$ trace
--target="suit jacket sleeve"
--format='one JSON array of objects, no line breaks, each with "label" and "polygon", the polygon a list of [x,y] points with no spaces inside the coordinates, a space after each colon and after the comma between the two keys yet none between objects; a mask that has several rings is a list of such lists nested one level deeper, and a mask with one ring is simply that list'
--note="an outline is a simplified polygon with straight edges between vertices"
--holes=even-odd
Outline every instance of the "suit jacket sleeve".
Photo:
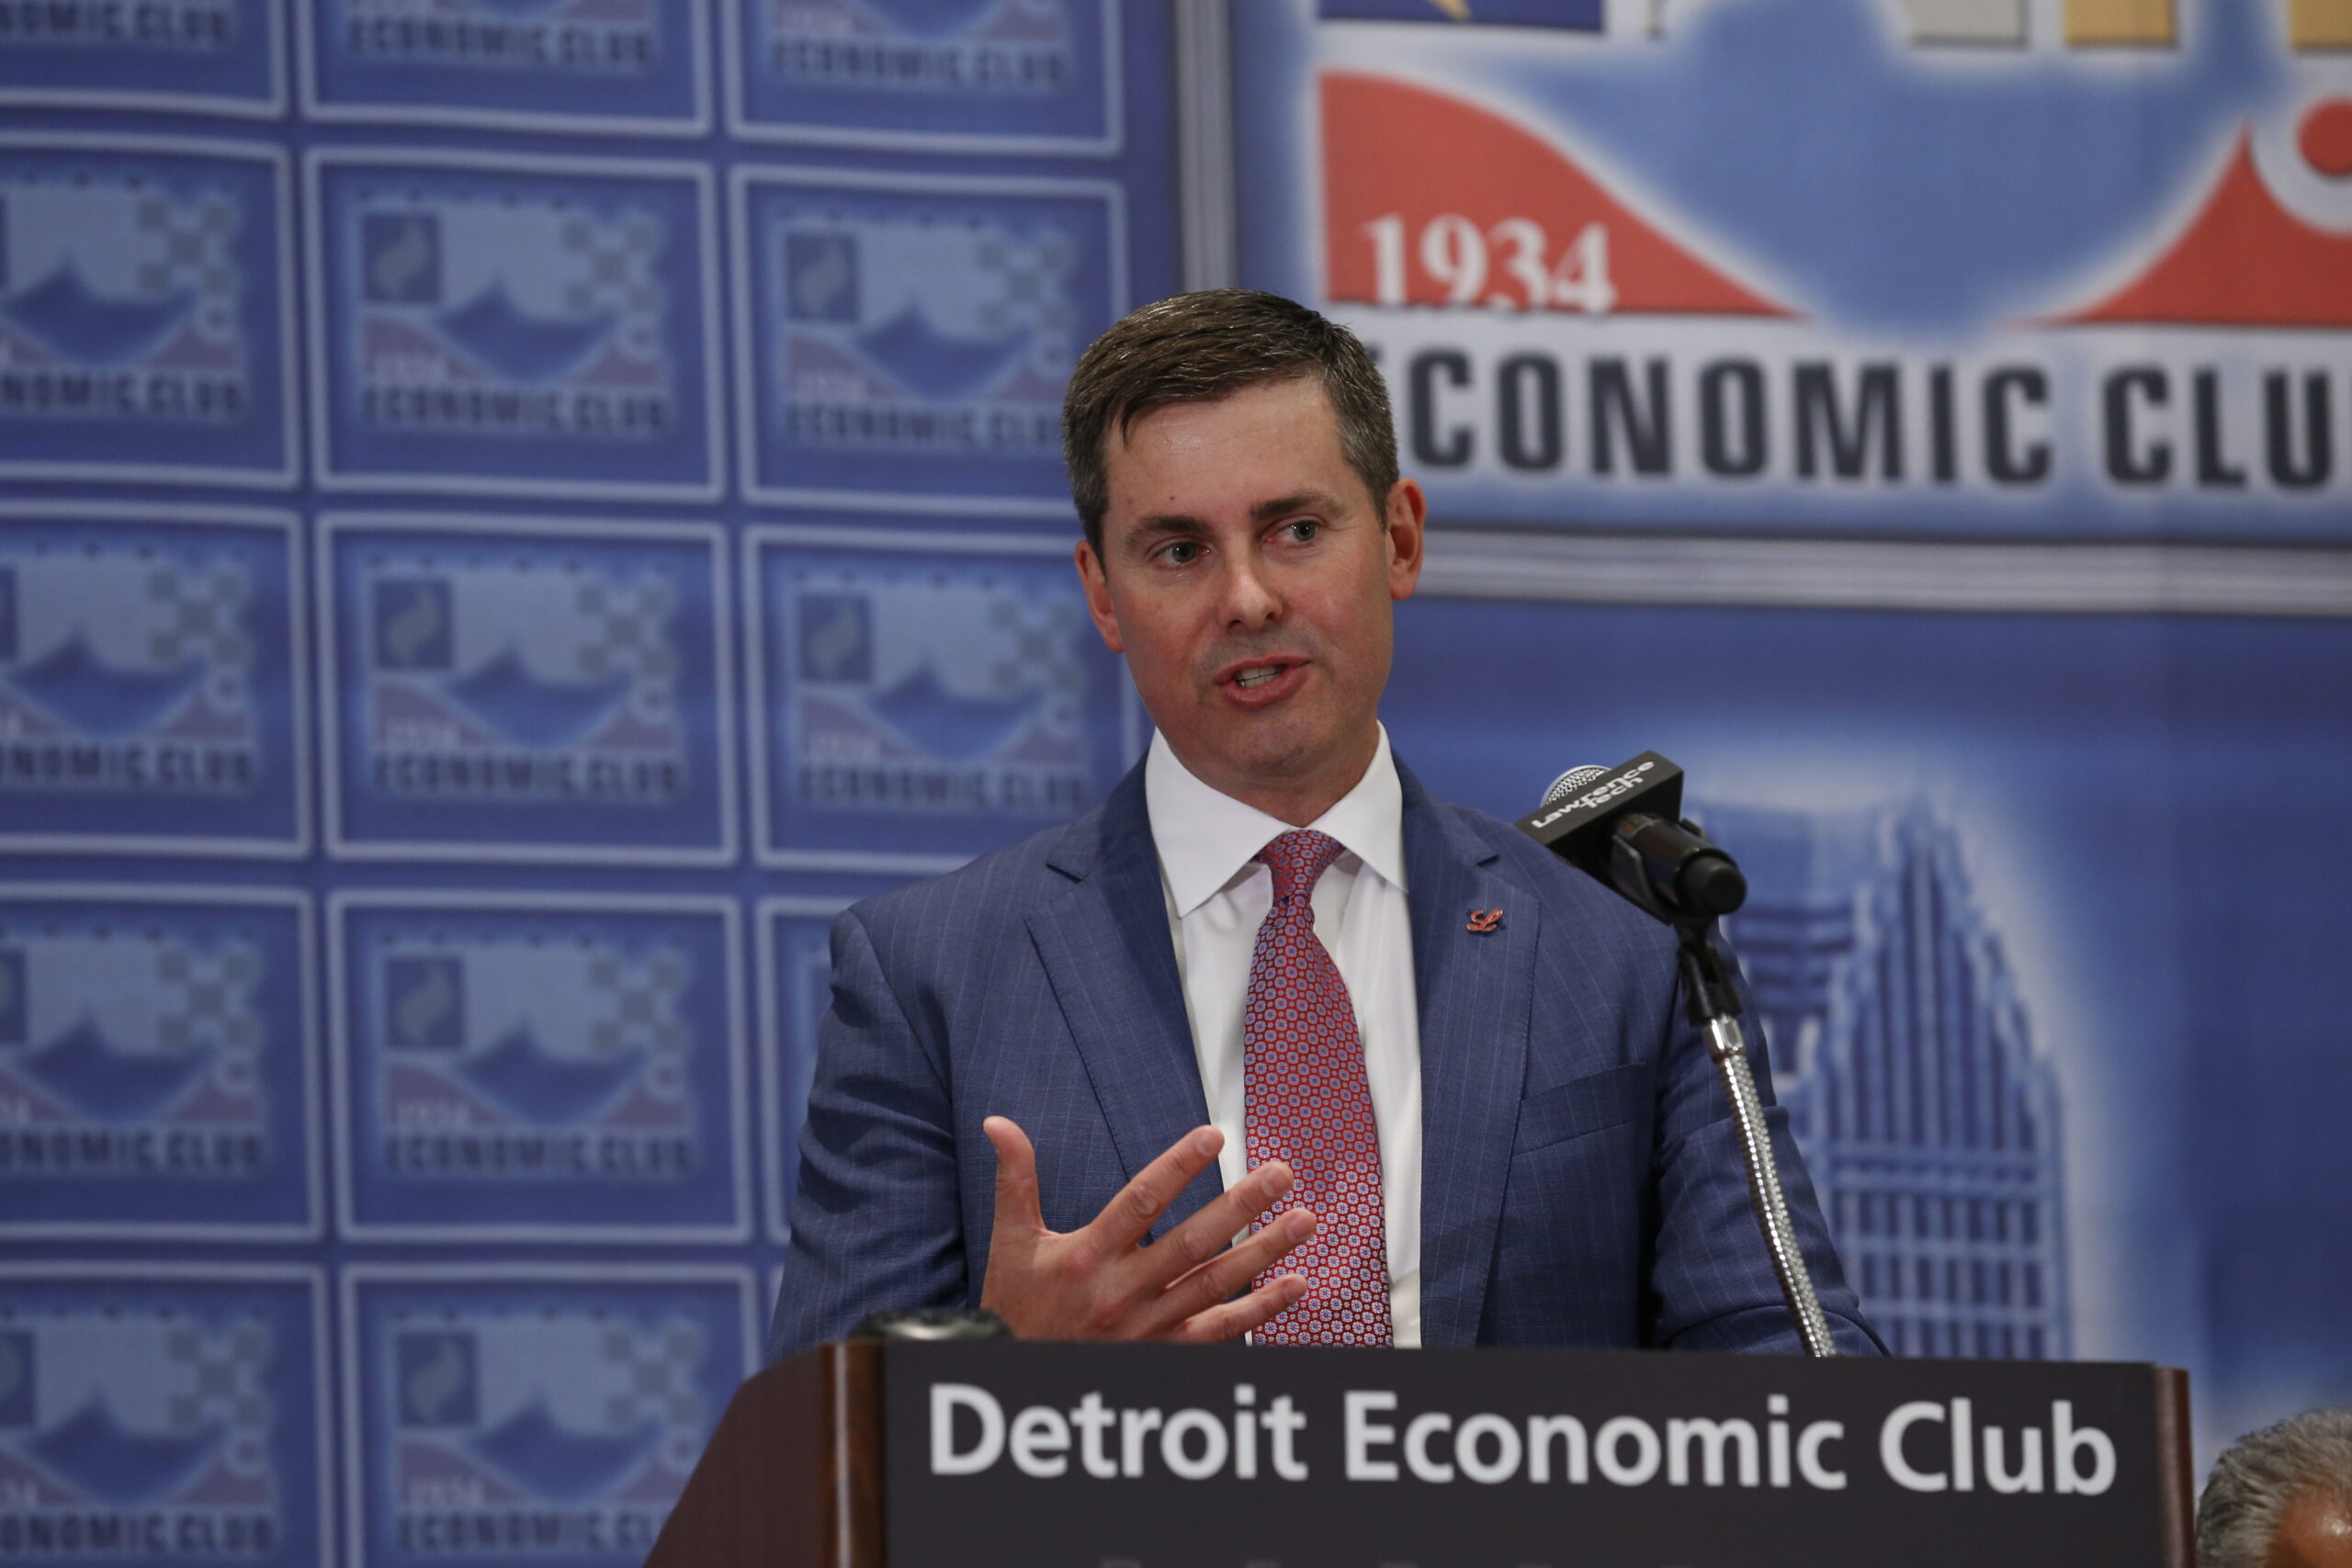
[{"label": "suit jacket sleeve", "polygon": [[768,1348],[771,1361],[847,1333],[868,1311],[956,1304],[967,1297],[968,1287],[947,1068],[935,1040],[925,1040],[892,987],[870,931],[855,909],[838,916],[831,931],[832,1005],[820,1029],[817,1073],[799,1144],[799,1168],[785,1273]]},{"label": "suit jacket sleeve", "polygon": [[[1802,1353],[1803,1343],[1786,1306],[1753,1210],[1728,1095],[1701,1028],[1688,1021],[1678,987],[1672,991],[1659,1083],[1654,1173],[1657,1217],[1645,1310],[1646,1341],[1686,1349]],[[1845,1354],[1885,1354],[1848,1285],[1783,1107],[1773,1102],[1771,1071],[1757,1009],[1742,983],[1749,1060],[1763,1100],[1787,1206],[1835,1341]]]}]

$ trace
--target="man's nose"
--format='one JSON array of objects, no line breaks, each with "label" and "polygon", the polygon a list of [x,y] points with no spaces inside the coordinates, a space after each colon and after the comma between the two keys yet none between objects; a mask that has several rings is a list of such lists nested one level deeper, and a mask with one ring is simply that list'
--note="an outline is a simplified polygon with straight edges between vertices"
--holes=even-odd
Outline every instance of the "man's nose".
[{"label": "man's nose", "polygon": [[1279,594],[1264,574],[1261,562],[1244,557],[1230,557],[1225,581],[1226,617],[1227,625],[1255,628],[1280,620],[1283,607]]}]

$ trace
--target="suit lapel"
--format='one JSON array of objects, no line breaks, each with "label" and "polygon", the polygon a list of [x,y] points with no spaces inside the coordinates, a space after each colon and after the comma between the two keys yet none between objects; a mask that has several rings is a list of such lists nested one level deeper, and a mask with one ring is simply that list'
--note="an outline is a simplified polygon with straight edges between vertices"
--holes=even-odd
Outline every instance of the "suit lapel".
[{"label": "suit lapel", "polygon": [[[1536,899],[1493,870],[1498,854],[1447,815],[1399,762],[1423,1086],[1421,1334],[1431,1347],[1475,1341],[1495,1247],[1528,1047],[1533,962],[1540,917]],[[1031,914],[1029,931],[1092,1086],[1126,1180],[1186,1133],[1208,1120],[1137,769],[1120,784],[1096,818],[1073,825],[1048,862],[1073,883],[1068,894]],[[1214,1164],[1160,1218],[1155,1237],[1189,1216],[1223,1189]],[[1484,934],[1468,930],[1471,911],[1502,909],[1500,924]]]},{"label": "suit lapel", "polygon": [[[1145,805],[1142,769],[1139,765],[1116,787],[1098,815],[1073,826],[1048,861],[1074,882],[1068,894],[1031,914],[1030,933],[1095,1091],[1126,1180],[1208,1117]],[[1193,1213],[1223,1190],[1214,1163],[1163,1214],[1151,1234],[1156,1237]]]},{"label": "suit lapel", "polygon": [[[1423,1343],[1432,1346],[1466,1345],[1476,1339],[1493,1258],[1528,1048],[1533,963],[1539,921],[1537,900],[1494,871],[1498,853],[1445,812],[1399,763],[1405,798],[1404,832],[1419,1016],[1423,1109],[1421,1305]],[[1473,911],[1502,910],[1499,925],[1485,932],[1471,931]]]}]

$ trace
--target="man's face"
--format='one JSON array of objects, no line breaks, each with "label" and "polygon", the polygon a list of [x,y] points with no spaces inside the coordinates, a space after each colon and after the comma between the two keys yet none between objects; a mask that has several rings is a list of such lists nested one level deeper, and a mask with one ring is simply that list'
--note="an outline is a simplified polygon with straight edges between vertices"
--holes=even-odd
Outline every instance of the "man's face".
[{"label": "man's face", "polygon": [[1252,386],[1217,401],[1165,406],[1105,436],[1108,498],[1101,555],[1082,542],[1076,552],[1094,622],[1110,649],[1124,653],[1146,707],[1176,754],[1203,783],[1292,822],[1310,821],[1359,780],[1377,747],[1376,707],[1391,666],[1394,602],[1412,593],[1420,566],[1424,501],[1417,485],[1404,479],[1376,502],[1343,456],[1336,420],[1319,379],[1302,378]]}]

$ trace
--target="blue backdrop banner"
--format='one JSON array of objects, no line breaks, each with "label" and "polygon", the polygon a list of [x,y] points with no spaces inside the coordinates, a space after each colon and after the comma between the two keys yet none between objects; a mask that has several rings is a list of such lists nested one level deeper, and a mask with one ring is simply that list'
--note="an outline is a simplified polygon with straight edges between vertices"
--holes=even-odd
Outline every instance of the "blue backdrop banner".
[{"label": "blue backdrop banner", "polygon": [[515,1562],[614,1568],[640,1562],[737,1382],[755,1367],[789,1234],[787,1203],[839,908],[1090,807],[1141,752],[1133,688],[1085,621],[1058,451],[1058,401],[1075,355],[1132,304],[1178,288],[1172,16],[1117,0],[67,0],[0,6],[0,1554],[31,1568],[202,1561],[302,1567]]},{"label": "blue backdrop banner", "polygon": [[[1109,321],[1221,266],[1347,320],[1378,352],[1435,527],[1384,713],[1398,752],[1437,792],[1516,818],[1560,768],[1664,750],[1755,886],[1736,925],[1781,1083],[1857,1286],[1905,1354],[2161,1359],[2193,1371],[2201,1449],[2310,1403],[2352,1403],[2352,1158],[2329,1113],[2352,1088],[2333,980],[2352,813],[2352,24],[2335,0],[1248,0],[1212,59],[1184,0],[62,0],[0,7],[0,1552],[32,1568],[123,1562],[634,1564],[792,1282],[787,1204],[838,908],[1091,807],[1143,751],[1146,718],[1079,595],[1057,423],[1071,363]],[[1187,106],[1231,101],[1235,156],[1177,126]]]},{"label": "blue backdrop banner", "polygon": [[[1437,524],[1420,601],[1404,609],[1386,716],[1399,750],[1437,790],[1515,817],[1558,769],[1660,750],[1691,771],[1694,807],[1752,872],[1753,901],[1734,921],[1814,1176],[1864,1304],[1899,1353],[2161,1359],[2195,1372],[2200,1450],[2301,1407],[2352,1402],[2352,1333],[2334,1305],[2352,1284],[2352,1163],[2327,1108],[2348,1083],[2328,963],[2352,829],[2352,58],[2342,8],[2308,3],[1789,0],[1573,7],[1325,4],[1238,7],[1235,68],[1244,279],[1329,307],[1375,347],[1396,398],[1404,466],[1429,488]],[[2272,784],[2281,837],[2220,818],[2257,775]]]}]

